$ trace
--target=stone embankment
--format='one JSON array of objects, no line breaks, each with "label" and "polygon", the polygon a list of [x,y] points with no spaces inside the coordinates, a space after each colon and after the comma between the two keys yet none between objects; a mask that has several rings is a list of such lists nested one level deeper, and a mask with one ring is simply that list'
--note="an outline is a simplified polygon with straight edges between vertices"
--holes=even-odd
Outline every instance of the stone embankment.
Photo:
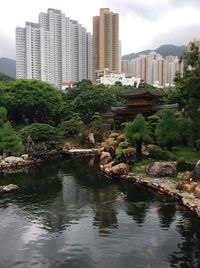
[{"label": "stone embankment", "polygon": [[[177,181],[171,178],[167,177],[157,178],[159,177],[151,177],[147,175],[139,175],[135,173],[128,172],[128,166],[122,163],[115,166],[111,161],[110,163],[100,166],[102,171],[104,175],[112,179],[115,178],[130,182],[131,183],[135,183],[141,185],[145,187],[149,187],[155,190],[168,195],[182,202],[182,204],[189,208],[191,210],[200,218],[200,183],[192,181],[191,173],[187,172],[182,175],[186,177],[186,181],[184,182]],[[175,162],[155,162],[152,166],[156,167],[154,171],[156,170],[160,172],[162,167],[166,168],[166,174],[169,174],[171,171],[176,173],[175,168]],[[150,170],[151,174],[153,167],[148,167],[147,170]],[[164,174],[164,168],[161,173]],[[118,167],[121,166],[121,169]],[[114,172],[117,170],[118,172]]]},{"label": "stone embankment", "polygon": [[41,163],[42,161],[41,159],[35,160],[30,160],[28,156],[29,155],[23,155],[20,157],[16,157],[12,156],[4,158],[5,159],[0,160],[0,172],[6,171],[9,170],[14,170],[23,169],[23,168],[35,165],[37,163]]},{"label": "stone embankment", "polygon": [[[118,147],[113,154],[113,152],[117,145],[118,141],[116,140],[111,140],[113,148],[111,151],[110,139],[114,137],[110,137],[102,146],[105,149],[101,152],[100,159],[100,167],[104,175],[112,179],[115,178],[155,189],[155,190],[168,195],[181,201],[183,205],[184,205],[194,212],[195,212],[198,217],[200,217],[200,161],[198,161],[196,165],[193,173],[188,171],[181,175],[181,178],[177,170],[177,163],[173,161],[165,161],[155,162],[148,166],[146,166],[142,172],[138,173],[138,171],[134,173],[130,172],[130,168],[129,161],[123,162],[119,162],[119,160],[127,160],[127,158],[122,158],[117,157],[117,153]],[[115,134],[118,138],[122,139],[123,137],[116,134]],[[132,155],[128,155],[129,159],[134,157]],[[123,145],[124,148],[124,144],[119,144]]]}]

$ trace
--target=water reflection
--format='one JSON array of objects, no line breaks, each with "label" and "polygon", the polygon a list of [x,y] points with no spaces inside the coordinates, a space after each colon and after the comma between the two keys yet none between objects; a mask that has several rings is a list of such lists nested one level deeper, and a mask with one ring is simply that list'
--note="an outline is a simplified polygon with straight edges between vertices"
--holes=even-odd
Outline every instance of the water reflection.
[{"label": "water reflection", "polygon": [[169,259],[171,264],[171,267],[192,268],[196,268],[200,267],[200,236],[199,223],[199,219],[196,219],[196,217],[186,210],[186,211],[183,212],[183,217],[178,223],[176,227],[177,231],[180,233],[181,237],[181,241],[177,244],[177,248],[176,251],[169,255]]},{"label": "water reflection", "polygon": [[94,159],[78,159],[60,161],[28,170],[24,173],[10,174],[0,177],[2,183],[17,183],[21,189],[18,193],[1,196],[0,203],[1,220],[0,225],[0,267],[79,267],[83,268],[94,267],[104,267],[115,268],[122,267],[147,268],[160,267],[164,268],[173,267],[200,267],[200,241],[199,220],[192,216],[188,211],[172,200],[131,184],[109,181],[101,176]]}]

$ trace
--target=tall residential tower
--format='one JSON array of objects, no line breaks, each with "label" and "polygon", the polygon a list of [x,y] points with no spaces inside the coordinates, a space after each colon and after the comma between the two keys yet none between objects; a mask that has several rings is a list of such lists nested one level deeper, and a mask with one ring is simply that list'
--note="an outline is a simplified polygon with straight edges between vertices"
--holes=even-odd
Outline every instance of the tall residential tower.
[{"label": "tall residential tower", "polygon": [[91,60],[92,56],[92,45],[91,43],[92,37],[81,24],[65,16],[60,10],[52,9],[48,9],[48,13],[40,13],[39,18],[39,24],[33,23],[26,23],[25,28],[17,27],[16,32],[16,66],[17,78],[22,79],[35,79],[44,81],[50,83],[56,87],[61,88],[63,82],[79,81],[83,79],[91,79],[91,72],[92,64]]},{"label": "tall residential tower", "polygon": [[119,50],[120,52],[119,45],[119,15],[110,11],[110,9],[106,8],[100,8],[100,16],[93,17],[93,68],[94,72],[93,77],[94,81],[96,80],[98,71],[103,71],[104,69],[108,69],[113,72],[119,72]]}]

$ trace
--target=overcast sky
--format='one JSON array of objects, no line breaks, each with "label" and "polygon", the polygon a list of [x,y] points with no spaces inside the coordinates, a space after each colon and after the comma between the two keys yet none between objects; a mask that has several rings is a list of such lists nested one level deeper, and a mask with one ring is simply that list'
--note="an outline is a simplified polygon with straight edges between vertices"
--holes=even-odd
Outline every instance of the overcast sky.
[{"label": "overcast sky", "polygon": [[99,7],[108,7],[114,12],[118,12],[120,16],[120,38],[122,41],[122,55],[147,49],[154,49],[161,45],[172,43],[178,45],[187,44],[190,39],[196,37],[200,37],[200,0],[6,0],[1,3],[0,16],[0,57],[6,57],[15,58],[15,30],[16,26],[24,26],[26,21],[38,22],[38,16],[41,11],[46,12],[49,7],[62,10],[62,12],[72,19],[77,20],[89,31],[92,31],[92,17],[99,14]]}]

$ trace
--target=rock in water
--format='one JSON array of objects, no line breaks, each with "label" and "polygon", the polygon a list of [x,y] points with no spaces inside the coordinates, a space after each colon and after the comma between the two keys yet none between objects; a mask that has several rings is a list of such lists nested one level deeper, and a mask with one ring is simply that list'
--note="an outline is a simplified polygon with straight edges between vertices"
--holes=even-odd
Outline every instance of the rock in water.
[{"label": "rock in water", "polygon": [[177,176],[178,172],[177,171],[177,164],[176,162],[168,161],[164,161],[162,162],[155,162],[147,168],[147,173],[149,176],[156,177],[172,177]]},{"label": "rock in water", "polygon": [[200,161],[199,159],[195,166],[194,173],[194,179],[199,180],[200,180]]},{"label": "rock in water", "polygon": [[16,185],[14,184],[10,184],[5,186],[0,186],[0,193],[9,193],[17,190],[20,188]]}]

